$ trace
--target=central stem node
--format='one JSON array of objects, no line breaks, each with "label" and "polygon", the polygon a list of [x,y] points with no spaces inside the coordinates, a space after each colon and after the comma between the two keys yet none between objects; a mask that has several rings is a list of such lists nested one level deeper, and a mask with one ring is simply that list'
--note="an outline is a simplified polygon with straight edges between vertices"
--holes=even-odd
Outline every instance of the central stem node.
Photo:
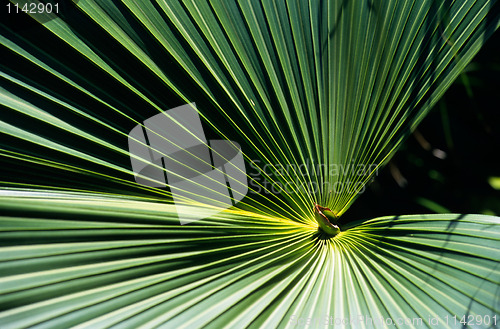
[{"label": "central stem node", "polygon": [[340,233],[340,229],[337,225],[337,218],[333,212],[329,208],[321,206],[315,203],[313,209],[315,214],[315,218],[318,223],[321,230],[325,233],[331,236],[334,236]]}]

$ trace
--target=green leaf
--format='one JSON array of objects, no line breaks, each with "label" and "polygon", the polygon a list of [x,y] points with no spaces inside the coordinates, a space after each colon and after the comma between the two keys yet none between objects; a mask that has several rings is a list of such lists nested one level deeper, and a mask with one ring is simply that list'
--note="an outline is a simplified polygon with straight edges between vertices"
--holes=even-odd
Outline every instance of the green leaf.
[{"label": "green leaf", "polygon": [[[141,3],[126,0],[121,4],[109,0],[76,2],[38,28],[36,33],[16,33],[15,25],[0,26],[0,41],[12,62],[21,61],[27,70],[4,65],[1,75],[5,89],[0,90],[1,100],[6,114],[0,118],[4,133],[24,141],[21,147],[4,145],[2,153],[17,163],[28,166],[35,161],[60,170],[66,181],[57,186],[88,191],[109,183],[109,178],[120,178],[113,182],[122,193],[135,195],[147,192],[161,198],[169,197],[168,191],[132,186],[127,151],[120,143],[131,128],[153,114],[193,100],[199,103],[198,110],[212,130],[222,138],[238,140],[247,159],[257,164],[259,177],[248,176],[258,190],[240,203],[241,207],[272,216],[284,216],[305,223],[313,223],[312,204],[317,203],[331,209],[336,216],[341,216],[378,171],[391,157],[405,138],[439,99],[499,24],[499,11],[495,1],[330,1],[254,1],[250,2],[206,1],[164,1]],[[74,171],[94,176],[93,188],[71,178]],[[42,151],[34,153],[25,142],[47,148],[59,154],[48,159]],[[286,187],[278,196],[272,190],[279,187]],[[288,169],[280,174],[275,173],[284,167]],[[273,169],[272,173],[264,172],[264,168]],[[164,97],[165,90],[173,101]],[[48,185],[42,179],[38,185]]]},{"label": "green leaf", "polygon": [[244,213],[221,214],[209,220],[180,226],[171,206],[139,200],[87,194],[51,192],[40,193],[4,190],[0,199],[0,206],[13,214],[2,217],[0,279],[0,320],[3,327],[66,328],[72,326],[99,328],[109,326],[130,327],[166,326],[170,328],[214,327],[286,327],[309,318],[323,321],[324,316],[352,319],[369,328],[368,319],[421,319],[424,327],[431,327],[428,319],[439,318],[441,328],[457,326],[444,324],[446,317],[469,315],[493,316],[499,312],[500,219],[491,216],[446,214],[384,217],[349,225],[334,239],[320,239],[317,231],[302,224]]},{"label": "green leaf", "polygon": [[[395,321],[398,327],[454,328],[463,324],[453,322],[453,316],[493,317],[500,314],[500,222],[499,217],[445,214],[386,217],[345,224],[341,217],[470,61],[500,24],[498,1],[382,1],[378,0],[330,1],[143,1],[79,0],[57,15],[32,17],[44,23],[24,30],[20,28],[32,18],[16,16],[0,23],[0,102],[1,154],[0,225],[0,324],[7,328],[127,327],[212,328],[272,327],[321,326],[327,315],[334,321],[357,321],[352,328],[385,327],[377,321]],[[206,212],[205,206],[187,200],[184,206],[173,205],[170,191],[135,184],[126,143],[129,130],[159,112],[194,101],[209,134],[241,143],[252,191],[236,207],[183,227],[178,219]],[[331,238],[319,232],[313,205],[330,210],[324,224],[339,225],[342,231]],[[272,188],[287,186],[277,194]]]}]

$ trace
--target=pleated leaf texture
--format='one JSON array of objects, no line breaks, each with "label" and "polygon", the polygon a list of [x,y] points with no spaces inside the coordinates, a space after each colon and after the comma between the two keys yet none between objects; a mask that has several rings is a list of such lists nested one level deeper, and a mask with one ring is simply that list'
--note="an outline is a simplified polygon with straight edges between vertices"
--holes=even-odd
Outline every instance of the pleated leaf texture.
[{"label": "pleated leaf texture", "polygon": [[[0,328],[321,328],[340,327],[363,328],[494,328],[500,321],[500,218],[489,215],[453,214],[392,216],[343,223],[342,216],[366,187],[500,25],[500,10],[496,1],[327,1],[135,1],[81,0],[61,6],[59,14],[12,16],[0,24],[0,133],[0,323]],[[148,187],[135,183],[126,139],[131,129],[160,112],[194,101],[209,139],[225,139],[239,142],[245,160],[250,191],[236,206],[187,225],[179,225],[179,218],[209,211],[207,206],[186,199],[184,206],[174,205],[169,189]],[[341,233],[331,238],[320,233],[313,210],[316,203],[329,208],[338,218]],[[274,192],[272,186],[287,187]]]}]

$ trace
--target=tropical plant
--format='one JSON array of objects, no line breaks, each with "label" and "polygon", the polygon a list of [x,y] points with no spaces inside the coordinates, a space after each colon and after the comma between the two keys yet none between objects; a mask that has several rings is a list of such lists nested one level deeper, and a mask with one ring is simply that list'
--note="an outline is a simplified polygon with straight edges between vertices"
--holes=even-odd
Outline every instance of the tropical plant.
[{"label": "tropical plant", "polygon": [[[195,328],[286,327],[323,327],[327,316],[331,326],[346,318],[353,328],[385,327],[391,320],[396,327],[489,327],[500,320],[500,220],[494,216],[449,214],[394,216],[345,223],[341,217],[442,95],[499,25],[500,11],[495,1],[380,1],[376,0],[308,1],[182,1],[82,0],[62,6],[59,14],[12,15],[0,25],[2,47],[0,113],[2,169],[0,246],[0,322],[2,328],[135,327]],[[152,115],[194,100],[208,128],[207,134],[239,142],[249,165],[260,174],[248,173],[251,190],[241,203],[214,216],[181,227],[178,217],[204,211],[204,205],[187,200],[184,207],[173,206],[170,191],[135,184],[127,146],[128,131]],[[272,186],[288,187],[274,193]]]}]

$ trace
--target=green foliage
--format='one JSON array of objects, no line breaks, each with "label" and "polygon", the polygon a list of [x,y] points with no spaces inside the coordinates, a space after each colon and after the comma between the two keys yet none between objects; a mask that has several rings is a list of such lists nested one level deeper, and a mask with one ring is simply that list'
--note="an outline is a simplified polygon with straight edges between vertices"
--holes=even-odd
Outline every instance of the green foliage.
[{"label": "green foliage", "polygon": [[[154,2],[81,0],[41,26],[20,30],[14,23],[0,25],[2,52],[0,99],[1,147],[4,164],[1,195],[0,321],[4,327],[103,327],[114,325],[125,327],[272,327],[293,326],[289,319],[323,317],[422,318],[425,327],[429,318],[450,316],[499,314],[500,256],[500,222],[497,217],[473,215],[426,215],[379,218],[356,223],[342,223],[342,216],[367,184],[435,104],[500,23],[497,1],[210,1],[162,1]],[[129,130],[153,114],[194,100],[212,134],[239,142],[246,156],[270,183],[292,187],[276,195],[251,175],[248,179],[263,190],[250,192],[238,207],[186,226],[179,226],[176,210],[185,216],[204,209],[187,202],[185,208],[174,209],[168,191],[144,187],[133,182],[126,142]],[[333,238],[318,233],[313,204],[331,208],[331,219],[338,218],[341,232]],[[276,172],[285,167],[293,168],[274,176],[263,170],[266,165]],[[300,188],[311,183],[320,188],[313,190]]]},{"label": "green foliage", "polygon": [[364,316],[404,319],[421,318],[425,326],[429,318],[439,318],[442,325],[447,314],[498,315],[499,251],[500,230],[498,218],[479,215],[421,215],[379,218],[350,225],[334,239],[319,239],[316,229],[282,220],[249,214],[221,214],[207,221],[180,226],[173,206],[125,198],[72,193],[20,193],[14,196],[1,198],[2,207],[18,214],[29,212],[37,214],[29,217],[13,216],[3,218],[1,241],[10,245],[0,250],[2,256],[1,305],[6,311],[0,314],[3,323],[13,327],[68,327],[79,324],[83,327],[103,327],[113,325],[132,328],[165,325],[172,328],[209,327],[284,327],[294,318],[321,318],[327,315],[344,318]]}]

